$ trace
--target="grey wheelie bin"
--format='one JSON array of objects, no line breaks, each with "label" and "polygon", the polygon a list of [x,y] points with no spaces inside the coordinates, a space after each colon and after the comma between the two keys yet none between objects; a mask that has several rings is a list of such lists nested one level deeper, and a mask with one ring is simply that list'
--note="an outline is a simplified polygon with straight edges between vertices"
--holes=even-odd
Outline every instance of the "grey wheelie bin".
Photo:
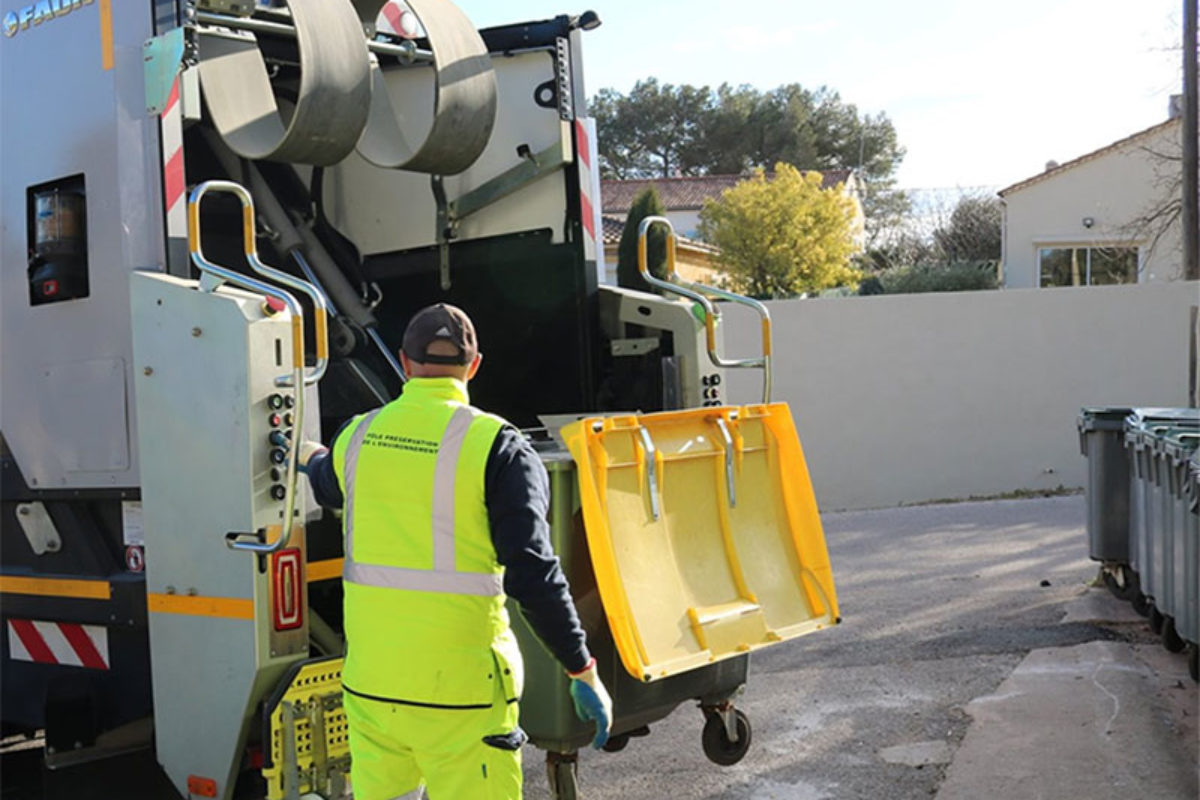
[{"label": "grey wheelie bin", "polygon": [[1126,407],[1083,407],[1077,419],[1081,453],[1088,460],[1088,480],[1086,489],[1089,554],[1091,559],[1100,562],[1104,581],[1112,592],[1123,599],[1129,599],[1137,587],[1130,564],[1130,469],[1124,442],[1124,421],[1133,409]]},{"label": "grey wheelie bin", "polygon": [[[560,437],[533,441],[551,480],[551,539],[565,572],[602,679],[612,696],[614,714],[607,752],[621,750],[683,703],[694,702],[704,716],[697,742],[710,760],[723,767],[740,761],[751,743],[750,721],[732,702],[748,680],[750,652],[831,626],[839,621],[830,565],[810,482],[789,413],[783,403],[757,406],[719,407],[587,419],[564,426]],[[538,641],[516,608],[509,610],[526,665],[520,722],[533,745],[544,750],[554,800],[575,800],[577,755],[594,737],[594,726],[576,719],[565,673]]]},{"label": "grey wheelie bin", "polygon": [[1200,412],[1195,409],[1135,408],[1126,419],[1124,437],[1131,468],[1130,499],[1130,562],[1138,577],[1139,588],[1133,599],[1134,607],[1141,613],[1150,615],[1152,627],[1156,633],[1162,633],[1164,622],[1164,606],[1173,591],[1173,549],[1169,547],[1174,509],[1170,494],[1163,441],[1172,431],[1193,432],[1200,430]]},{"label": "grey wheelie bin", "polygon": [[1185,643],[1200,643],[1200,552],[1197,548],[1195,518],[1191,512],[1188,485],[1191,460],[1200,442],[1200,432],[1173,429],[1162,436],[1159,445],[1160,475],[1165,483],[1167,508],[1164,509],[1164,518],[1170,521],[1169,544],[1171,573],[1168,581],[1170,592],[1165,599],[1163,611],[1167,618],[1164,625],[1163,642],[1168,649],[1175,651],[1183,649]]},{"label": "grey wheelie bin", "polygon": [[1185,561],[1187,566],[1186,589],[1188,602],[1192,610],[1190,636],[1184,636],[1188,641],[1188,663],[1190,675],[1194,681],[1200,681],[1200,449],[1193,452],[1188,460],[1184,481],[1184,498],[1186,505],[1185,530]]}]

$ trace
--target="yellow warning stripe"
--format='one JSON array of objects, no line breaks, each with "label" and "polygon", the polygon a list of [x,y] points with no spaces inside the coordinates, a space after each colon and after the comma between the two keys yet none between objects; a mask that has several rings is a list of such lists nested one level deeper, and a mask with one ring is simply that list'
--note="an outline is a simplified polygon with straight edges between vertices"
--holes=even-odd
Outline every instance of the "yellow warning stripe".
[{"label": "yellow warning stripe", "polygon": [[249,620],[254,620],[254,608],[253,601],[249,599],[154,593],[147,593],[147,607],[150,612]]},{"label": "yellow warning stripe", "polygon": [[309,583],[319,581],[327,580],[340,577],[343,570],[343,558],[336,558],[312,562],[307,565],[307,580]]},{"label": "yellow warning stripe", "polygon": [[102,63],[103,70],[111,70],[114,66],[114,41],[111,0],[100,0],[99,10]]},{"label": "yellow warning stripe", "polygon": [[90,580],[0,576],[0,592],[4,593],[85,599],[107,600],[111,599],[111,586],[107,580]]}]

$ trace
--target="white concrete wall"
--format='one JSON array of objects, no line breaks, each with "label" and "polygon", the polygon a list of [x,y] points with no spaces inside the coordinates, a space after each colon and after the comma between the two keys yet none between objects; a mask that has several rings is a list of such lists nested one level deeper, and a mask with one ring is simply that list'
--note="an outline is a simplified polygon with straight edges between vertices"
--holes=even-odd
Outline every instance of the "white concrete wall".
[{"label": "white concrete wall", "polygon": [[[1123,286],[793,300],[768,303],[775,326],[775,399],[790,403],[822,509],[873,508],[938,499],[994,495],[1017,490],[1084,486],[1086,461],[1079,452],[1075,421],[1083,405],[1185,406],[1188,400],[1190,307],[1200,303],[1200,283],[1175,282]],[[741,357],[760,353],[759,322],[746,308],[734,307],[725,313],[726,354]],[[762,395],[759,370],[728,370],[729,402],[757,402]]]},{"label": "white concrete wall", "polygon": [[697,232],[699,225],[699,210],[667,210],[664,215],[671,222],[677,235],[694,239],[698,238]]},{"label": "white concrete wall", "polygon": [[[1076,247],[1135,244],[1142,247],[1143,268],[1138,281],[1171,280],[1181,277],[1182,252],[1179,222],[1151,249],[1148,233],[1132,223],[1169,199],[1173,170],[1177,181],[1178,163],[1156,158],[1150,152],[1179,155],[1181,124],[1173,124],[1025,187],[1012,190],[1005,195],[1006,211],[1004,267],[1005,287],[1012,288],[1039,287],[1038,249],[1046,247]],[[1082,225],[1085,217],[1094,220],[1091,229]]]}]

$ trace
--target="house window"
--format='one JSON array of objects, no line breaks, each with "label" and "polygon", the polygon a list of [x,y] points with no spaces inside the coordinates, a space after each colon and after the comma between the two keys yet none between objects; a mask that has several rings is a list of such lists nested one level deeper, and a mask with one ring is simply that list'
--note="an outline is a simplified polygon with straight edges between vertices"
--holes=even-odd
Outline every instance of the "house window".
[{"label": "house window", "polygon": [[1139,247],[1108,246],[1104,247],[1060,247],[1039,249],[1040,287],[1104,285],[1136,283],[1138,279]]}]

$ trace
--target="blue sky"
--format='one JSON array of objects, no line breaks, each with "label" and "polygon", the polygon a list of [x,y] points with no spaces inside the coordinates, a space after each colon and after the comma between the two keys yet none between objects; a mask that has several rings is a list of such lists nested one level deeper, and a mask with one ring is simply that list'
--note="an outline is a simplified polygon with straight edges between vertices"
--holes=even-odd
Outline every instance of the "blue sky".
[{"label": "blue sky", "polygon": [[562,0],[454,0],[479,27],[545,18],[594,9],[604,24],[584,37],[588,93],[608,86],[626,93],[639,78],[654,76],[665,82],[717,85],[746,83],[764,90],[793,81],[812,88],[825,84],[868,113],[886,112],[908,152],[898,175],[902,187],[1002,187],[1040,172],[1048,159],[1067,161],[1167,118],[1168,95],[1180,92],[1180,0],[1009,0],[1003,4],[964,0],[842,0],[741,0],[731,3],[630,0],[572,0],[580,5],[564,5]]}]

